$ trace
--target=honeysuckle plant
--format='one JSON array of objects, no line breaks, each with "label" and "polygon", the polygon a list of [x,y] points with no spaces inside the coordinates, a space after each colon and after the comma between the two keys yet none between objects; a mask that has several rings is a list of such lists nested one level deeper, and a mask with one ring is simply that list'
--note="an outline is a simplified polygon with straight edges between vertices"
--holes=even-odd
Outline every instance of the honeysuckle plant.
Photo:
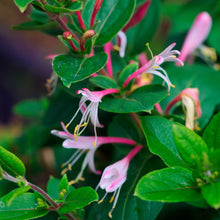
[{"label": "honeysuckle plant", "polygon": [[[23,130],[20,137],[11,140],[10,145],[0,146],[0,219],[98,219],[130,219],[134,220],[147,219],[167,219],[167,212],[176,217],[183,205],[186,209],[195,210],[199,219],[201,210],[207,212],[207,219],[219,218],[220,203],[220,128],[220,100],[218,58],[220,51],[215,36],[220,32],[215,28],[219,23],[219,15],[220,9],[218,1],[184,1],[176,2],[175,8],[170,1],[145,0],[13,0],[20,11],[29,14],[29,21],[12,28],[19,30],[39,30],[46,34],[53,35],[63,47],[58,54],[48,55],[53,70],[49,79],[45,79],[47,93],[39,100],[25,100],[15,105],[14,113],[24,118],[22,122]],[[47,184],[38,181],[45,175],[49,180]],[[13,190],[7,188],[8,181],[14,183]],[[187,219],[198,219],[189,215]]]}]

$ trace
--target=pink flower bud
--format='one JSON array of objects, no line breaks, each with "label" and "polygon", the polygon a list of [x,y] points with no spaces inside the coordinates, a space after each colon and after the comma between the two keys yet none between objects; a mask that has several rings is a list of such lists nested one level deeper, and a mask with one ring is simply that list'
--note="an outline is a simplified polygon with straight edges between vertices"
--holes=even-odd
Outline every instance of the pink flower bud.
[{"label": "pink flower bud", "polygon": [[193,23],[184,41],[181,51],[181,53],[178,58],[182,61],[184,62],[188,55],[189,55],[203,43],[207,37],[210,31],[212,23],[212,20],[210,16],[207,12],[203,12],[199,14],[198,14]]}]

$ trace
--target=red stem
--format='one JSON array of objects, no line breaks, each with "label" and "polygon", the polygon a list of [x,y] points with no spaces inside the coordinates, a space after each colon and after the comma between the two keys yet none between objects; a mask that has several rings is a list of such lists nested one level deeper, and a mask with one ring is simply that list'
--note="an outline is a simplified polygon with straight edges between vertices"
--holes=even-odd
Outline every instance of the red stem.
[{"label": "red stem", "polygon": [[86,29],[86,27],[82,18],[80,11],[76,11],[76,14],[80,27],[83,28],[81,29],[85,31]]}]

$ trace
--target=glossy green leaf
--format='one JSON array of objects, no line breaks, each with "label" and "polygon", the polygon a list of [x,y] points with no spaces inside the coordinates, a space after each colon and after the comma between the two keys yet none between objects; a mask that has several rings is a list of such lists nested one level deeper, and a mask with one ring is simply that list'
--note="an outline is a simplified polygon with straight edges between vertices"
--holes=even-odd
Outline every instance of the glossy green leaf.
[{"label": "glossy green leaf", "polygon": [[186,167],[185,163],[182,159],[175,144],[173,135],[172,126],[172,122],[164,118],[155,116],[144,116],[146,117],[141,117],[141,122],[144,133],[145,134],[149,149],[152,153],[157,155],[161,157],[165,164],[169,166],[182,166]]},{"label": "glossy green leaf", "polygon": [[104,89],[112,88],[116,88],[118,87],[115,81],[112,79],[108,77],[99,75],[98,76],[92,77],[90,80],[92,83]]},{"label": "glossy green leaf", "polygon": [[216,182],[204,185],[201,187],[201,191],[203,196],[209,205],[216,209],[219,209],[220,207],[220,181],[219,181],[217,182]]},{"label": "glossy green leaf", "polygon": [[64,190],[66,191],[66,195],[69,191],[69,184],[68,179],[66,174],[65,174],[60,181],[58,186],[58,190],[60,193],[63,189]]},{"label": "glossy green leaf", "polygon": [[47,185],[47,192],[53,199],[58,200],[59,200],[59,195],[58,188],[60,181],[60,180],[51,176],[50,177],[50,178]]},{"label": "glossy green leaf", "polygon": [[[118,0],[103,0],[102,5],[96,16],[95,23],[97,22],[97,24],[95,28],[95,32],[97,37],[95,41],[96,46],[97,45],[102,45],[106,43],[112,39],[123,27],[128,21],[132,15],[135,5],[135,0],[122,0],[124,1]],[[83,18],[87,26],[88,27],[89,27],[91,16],[94,6],[94,0],[88,0],[86,3],[83,13]]]},{"label": "glossy green leaf", "polygon": [[220,172],[220,148],[213,150],[209,152],[209,157],[211,165],[211,166],[214,170],[218,170],[216,171]]},{"label": "glossy green leaf", "polygon": [[135,190],[135,195],[144,200],[156,201],[167,202],[172,202],[193,201],[197,201],[202,199],[193,177],[193,175],[191,171],[185,168],[181,167],[169,167],[171,168],[166,168],[148,173],[148,174],[141,178],[141,180],[139,181]]},{"label": "glossy green leaf", "polygon": [[159,102],[168,95],[168,92],[166,88],[160,85],[146,85],[148,86],[143,86],[135,90],[129,95],[127,97],[121,98],[105,97],[103,98],[101,103],[100,104],[100,108],[104,110],[109,112],[124,113],[136,112],[145,111],[151,111],[154,107],[155,104]]},{"label": "glossy green leaf", "polygon": [[218,43],[218,37],[220,33],[219,27],[220,23],[220,18],[218,17],[217,19],[213,19],[213,25],[210,33],[208,39],[209,44],[210,42],[211,47],[212,47],[216,50],[219,55],[220,53],[220,45]]},{"label": "glossy green leaf", "polygon": [[27,193],[20,195],[15,198],[14,199],[9,206],[4,202],[4,198],[3,196],[0,200],[0,219],[3,220],[10,220],[14,219],[19,220],[27,220],[37,218],[46,215],[48,212],[48,210],[44,208],[38,208],[38,204],[34,194],[30,193]]},{"label": "glossy green leaf", "polygon": [[14,0],[15,4],[18,6],[19,10],[23,13],[27,7],[29,3],[30,4],[33,0]]},{"label": "glossy green leaf", "polygon": [[202,112],[202,116],[198,120],[200,128],[204,128],[209,121],[215,109],[216,105],[220,103],[219,88],[220,76],[219,71],[216,71],[207,65],[203,64],[198,64],[188,65],[186,64],[182,67],[178,67],[172,64],[168,66],[167,65],[166,70],[172,83],[175,85],[175,89],[171,89],[170,94],[163,102],[164,107],[180,93],[183,89],[188,88],[199,88],[199,97],[201,105]]},{"label": "glossy green leaf", "polygon": [[20,102],[14,106],[13,110],[14,114],[16,114],[24,117],[39,118],[44,112],[47,109],[48,105],[48,101],[47,99],[43,99],[39,100],[29,99],[31,100],[25,100]]},{"label": "glossy green leaf", "polygon": [[90,204],[91,202],[98,201],[98,195],[95,190],[94,190],[90,187],[83,187],[76,189],[69,194],[66,199],[65,202],[59,210],[60,213],[67,213],[73,211],[73,210],[82,208]]},{"label": "glossy green leaf", "polygon": [[203,137],[204,140],[208,146],[210,150],[219,149],[220,149],[220,117],[220,113],[218,113],[211,121],[208,126],[204,132]]},{"label": "glossy green leaf", "polygon": [[19,176],[17,175],[23,176],[25,173],[25,167],[22,161],[12,153],[8,151],[4,148],[0,146],[0,165],[2,168],[4,170],[10,174],[14,176]]},{"label": "glossy green leaf", "polygon": [[[118,81],[118,84],[122,87],[127,78],[138,69],[138,65],[137,63],[133,63],[131,64],[130,64],[124,68],[120,74]],[[130,89],[132,85],[132,82],[133,81],[129,82],[126,88],[129,90]]]},{"label": "glossy green leaf", "polygon": [[0,199],[8,206],[10,206],[12,202],[16,197],[25,193],[32,187],[28,186],[23,186],[25,187],[21,187],[13,190],[6,195],[2,198]]},{"label": "glossy green leaf", "polygon": [[77,82],[87,78],[92,74],[98,71],[105,66],[105,65],[107,61],[107,54],[102,52],[92,57],[86,57],[82,58],[78,57],[74,57],[70,55],[60,55],[54,58],[53,63],[53,68],[54,70],[58,75],[61,79],[63,83],[66,87],[70,87],[71,83]]},{"label": "glossy green leaf", "polygon": [[128,43],[128,45],[126,49],[126,53],[129,54],[138,54],[145,50],[146,48],[146,43],[150,42],[156,31],[159,24],[159,1],[157,0],[153,0],[155,1],[152,1],[146,15],[145,16],[141,22],[132,28],[128,30],[126,34]]},{"label": "glossy green leaf", "polygon": [[175,141],[176,146],[181,156],[188,166],[192,168],[198,169],[202,169],[208,167],[209,163],[208,158],[208,148],[206,144],[202,139],[201,137],[191,130],[182,125],[178,124],[173,124],[174,139]]},{"label": "glossy green leaf", "polygon": [[71,6],[66,8],[64,7],[56,7],[58,6],[49,5],[49,4],[44,6],[47,11],[51,13],[63,13],[76,11],[81,10],[82,6],[82,3],[79,1],[75,1],[70,5]]}]

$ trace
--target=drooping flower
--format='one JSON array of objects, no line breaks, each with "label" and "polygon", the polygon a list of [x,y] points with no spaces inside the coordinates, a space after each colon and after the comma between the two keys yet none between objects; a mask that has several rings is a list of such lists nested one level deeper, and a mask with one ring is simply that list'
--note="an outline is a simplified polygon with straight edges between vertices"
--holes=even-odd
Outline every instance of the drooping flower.
[{"label": "drooping flower", "polygon": [[210,16],[207,12],[202,12],[198,14],[193,23],[184,41],[181,51],[181,53],[178,58],[182,61],[184,62],[187,57],[203,43],[207,37],[210,31],[212,23],[212,20]]},{"label": "drooping flower", "polygon": [[[77,136],[79,136],[83,131],[86,127],[90,119],[92,123],[94,126],[94,131],[95,135],[94,146],[96,146],[97,137],[96,128],[97,127],[103,127],[103,125],[99,123],[98,116],[98,106],[101,101],[102,97],[109,94],[116,93],[118,92],[118,89],[108,89],[100,91],[91,91],[86,88],[83,88],[83,90],[79,90],[78,89],[77,94],[82,94],[82,97],[79,103],[79,107],[78,109],[70,121],[66,126],[66,128],[69,126],[74,119],[80,110],[82,114],[82,117],[79,124],[75,127],[74,134],[75,139],[77,142]],[[90,103],[87,107],[86,102],[90,100]]]},{"label": "drooping flower", "polygon": [[163,64],[165,62],[169,62],[171,61],[180,63],[180,65],[183,65],[183,62],[176,57],[175,55],[181,53],[177,50],[172,50],[173,48],[176,44],[174,43],[170,45],[167,48],[158,55],[155,56],[154,57],[150,49],[150,51],[152,56],[152,59],[150,60],[136,71],[129,76],[125,81],[123,85],[123,87],[126,87],[131,80],[136,77],[140,74],[144,73],[148,73],[159,76],[161,78],[162,78],[167,85],[168,86],[168,90],[170,90],[170,87],[173,86],[172,83],[171,83],[166,71],[159,65]]},{"label": "drooping flower", "polygon": [[104,45],[104,50],[107,54],[108,55],[108,59],[106,65],[107,71],[110,77],[112,78],[113,76],[113,72],[111,58],[111,46],[112,48],[111,42],[109,42]]},{"label": "drooping flower", "polygon": [[186,110],[184,109],[186,113],[186,121],[185,126],[193,130],[195,129],[194,120],[197,118],[201,117],[202,113],[200,104],[199,95],[199,90],[196,88],[187,88],[180,92],[180,94],[173,99],[167,106],[165,112],[165,114],[168,114],[170,110],[173,106],[175,104],[178,102],[182,101],[183,104],[186,109]]},{"label": "drooping flower", "polygon": [[100,181],[96,188],[97,191],[98,187],[102,188],[100,189],[105,189],[106,192],[104,196],[99,202],[100,203],[103,201],[108,193],[114,192],[112,197],[110,201],[110,203],[114,201],[113,206],[110,212],[109,213],[109,217],[112,218],[112,212],[114,209],[116,205],[120,192],[122,186],[125,181],[126,181],[127,177],[127,172],[129,165],[131,159],[141,150],[142,146],[140,145],[138,146],[137,146],[133,149],[131,151],[128,155],[121,160],[105,168],[104,170]]},{"label": "drooping flower", "polygon": [[125,54],[127,43],[127,39],[126,35],[123,31],[119,31],[117,34],[118,38],[119,36],[120,41],[120,45],[119,54],[122,59],[125,55]]},{"label": "drooping flower", "polygon": [[[78,181],[82,176],[83,172],[87,165],[88,165],[91,171],[96,174],[101,174],[101,172],[95,168],[94,161],[94,155],[96,151],[102,144],[117,143],[125,144],[130,145],[134,145],[137,143],[134,141],[126,138],[116,137],[107,137],[83,136],[79,136],[76,142],[75,137],[75,136],[68,131],[65,126],[63,122],[61,122],[62,127],[63,131],[56,130],[52,130],[51,133],[52,134],[64,139],[65,139],[63,143],[63,147],[69,149],[77,149],[73,155],[61,166],[63,167],[67,167],[62,171],[62,175],[63,174],[69,170],[71,171],[73,166],[83,154],[83,153],[87,152],[86,156],[84,160],[80,171],[78,175],[77,176],[76,181]],[[95,147],[94,148],[93,144],[96,138],[96,142],[97,146]]]}]

